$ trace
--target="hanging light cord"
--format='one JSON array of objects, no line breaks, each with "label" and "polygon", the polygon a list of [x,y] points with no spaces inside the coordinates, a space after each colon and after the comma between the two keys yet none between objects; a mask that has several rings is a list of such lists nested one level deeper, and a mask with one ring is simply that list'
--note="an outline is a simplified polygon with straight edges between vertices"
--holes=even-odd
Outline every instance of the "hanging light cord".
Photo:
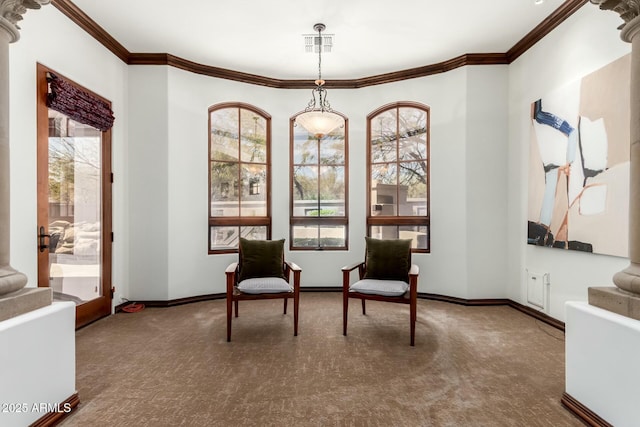
[{"label": "hanging light cord", "polygon": [[[323,41],[322,32],[325,28],[324,24],[319,23],[314,26],[314,30],[317,30],[318,34],[318,41],[317,45],[318,49],[318,78],[315,82],[316,86],[312,91],[312,97],[304,111],[308,112],[316,110],[322,113],[327,112],[332,112],[332,109],[328,101],[326,91],[324,87],[325,82],[322,78],[321,66],[322,64],[322,55]],[[315,96],[317,91],[317,97]],[[314,41],[314,46],[316,45]]]},{"label": "hanging light cord", "polygon": [[[322,55],[323,42],[321,32],[323,27],[319,26],[318,27],[318,82],[324,82],[322,81],[321,72],[321,63],[322,59],[321,53]],[[317,84],[321,85],[320,83]]]}]

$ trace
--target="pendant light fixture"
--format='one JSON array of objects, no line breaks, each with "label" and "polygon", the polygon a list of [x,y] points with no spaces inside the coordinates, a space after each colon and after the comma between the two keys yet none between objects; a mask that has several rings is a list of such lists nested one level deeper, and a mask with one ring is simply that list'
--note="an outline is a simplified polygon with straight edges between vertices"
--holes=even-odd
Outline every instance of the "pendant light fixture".
[{"label": "pendant light fixture", "polygon": [[318,52],[318,79],[314,81],[316,86],[312,91],[312,97],[303,113],[296,117],[296,122],[319,139],[342,125],[344,121],[340,115],[334,113],[327,98],[327,92],[324,86],[325,82],[322,78],[321,64],[322,60],[323,41],[322,32],[326,27],[323,23],[314,24],[314,29],[318,34],[316,41]]}]

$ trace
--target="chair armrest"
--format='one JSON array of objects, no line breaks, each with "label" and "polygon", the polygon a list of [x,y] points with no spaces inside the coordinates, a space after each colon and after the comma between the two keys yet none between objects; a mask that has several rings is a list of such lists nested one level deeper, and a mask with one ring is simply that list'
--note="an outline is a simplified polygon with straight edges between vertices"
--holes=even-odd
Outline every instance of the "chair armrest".
[{"label": "chair armrest", "polygon": [[238,264],[237,262],[233,262],[226,268],[225,273],[226,274],[235,274],[237,269]]},{"label": "chair armrest", "polygon": [[293,272],[293,280],[294,292],[299,292],[300,284],[300,278],[302,269],[298,265],[294,263],[289,261],[285,261],[284,264],[285,269],[284,272],[288,282],[290,277],[290,272]]},{"label": "chair armrest", "polygon": [[361,261],[362,262],[359,262],[342,267],[341,271],[342,270],[344,272],[349,272],[359,267],[365,263]]},{"label": "chair armrest", "polygon": [[358,262],[353,264],[342,267],[341,272],[342,270],[343,276],[343,291],[347,293],[349,288],[350,282],[350,272],[358,268],[359,274],[359,278],[362,279],[364,272],[365,262]]},{"label": "chair armrest", "polygon": [[295,272],[296,271],[301,272],[302,270],[298,265],[292,262],[288,261],[285,262],[285,263],[289,268],[290,270]]},{"label": "chair armrest", "polygon": [[234,262],[227,267],[225,271],[226,277],[226,286],[227,298],[231,298],[233,294],[233,289],[236,284],[237,273],[238,263]]},{"label": "chair armrest", "polygon": [[409,297],[414,305],[417,298],[417,288],[418,282],[419,268],[416,264],[412,264],[409,273]]},{"label": "chair armrest", "polygon": [[419,268],[416,264],[412,264],[410,269],[409,272],[409,276],[418,276],[419,274]]}]

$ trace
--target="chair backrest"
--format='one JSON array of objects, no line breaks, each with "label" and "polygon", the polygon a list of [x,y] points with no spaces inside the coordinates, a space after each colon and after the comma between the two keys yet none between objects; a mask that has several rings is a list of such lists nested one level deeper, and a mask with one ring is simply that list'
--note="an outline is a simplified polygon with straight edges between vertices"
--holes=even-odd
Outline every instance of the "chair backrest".
[{"label": "chair backrest", "polygon": [[409,283],[409,271],[411,267],[411,239],[377,239],[365,237],[366,242],[365,261],[365,271],[364,278],[390,280],[401,280]]},{"label": "chair backrest", "polygon": [[284,275],[284,245],[285,239],[275,240],[252,240],[240,238],[239,248],[238,277],[239,282],[246,279],[260,277],[277,277],[286,278]]}]

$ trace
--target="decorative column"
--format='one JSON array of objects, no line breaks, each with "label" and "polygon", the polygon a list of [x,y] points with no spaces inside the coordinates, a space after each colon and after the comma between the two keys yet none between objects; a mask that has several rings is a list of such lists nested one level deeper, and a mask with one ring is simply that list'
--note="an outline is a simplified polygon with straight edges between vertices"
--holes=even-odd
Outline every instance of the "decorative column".
[{"label": "decorative column", "polygon": [[598,5],[603,10],[612,10],[619,13],[624,22],[619,28],[622,40],[632,43],[630,83],[630,115],[631,119],[630,128],[630,193],[629,216],[629,251],[630,265],[614,275],[613,280],[618,289],[614,288],[589,288],[589,303],[640,320],[640,15],[640,0],[589,0],[594,4]]},{"label": "decorative column", "polygon": [[19,28],[16,23],[28,9],[38,9],[43,5],[48,4],[50,0],[0,0],[0,296],[22,289],[27,284],[27,277],[10,266],[10,202],[9,145],[9,44],[15,42],[19,39]]}]

